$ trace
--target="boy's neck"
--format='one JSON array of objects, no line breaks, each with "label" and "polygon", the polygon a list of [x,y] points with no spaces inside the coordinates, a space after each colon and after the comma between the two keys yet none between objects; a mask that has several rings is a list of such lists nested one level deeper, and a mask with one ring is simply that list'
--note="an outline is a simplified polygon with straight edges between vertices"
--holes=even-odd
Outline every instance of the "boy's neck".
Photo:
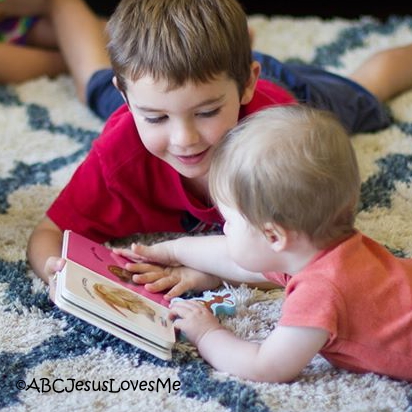
[{"label": "boy's neck", "polygon": [[185,189],[194,197],[198,200],[202,202],[206,206],[211,206],[212,204],[209,193],[208,184],[208,180],[207,176],[203,176],[198,178],[191,178],[193,179],[182,177],[182,182]]}]

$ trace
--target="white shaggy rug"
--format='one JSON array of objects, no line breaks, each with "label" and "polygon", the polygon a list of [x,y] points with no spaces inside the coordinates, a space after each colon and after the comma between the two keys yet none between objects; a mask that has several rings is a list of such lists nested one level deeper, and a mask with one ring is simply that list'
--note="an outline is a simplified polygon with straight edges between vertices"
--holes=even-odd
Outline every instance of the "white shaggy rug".
[{"label": "white shaggy rug", "polygon": [[[48,302],[46,285],[34,277],[26,262],[25,251],[28,237],[35,224],[86,153],[92,140],[102,128],[102,123],[76,100],[72,80],[65,75],[55,80],[43,78],[15,87],[0,87],[0,368],[1,376],[0,409],[7,411],[181,411],[314,411],[412,411],[412,385],[372,374],[358,375],[333,368],[320,357],[316,357],[293,384],[260,384],[242,380],[214,371],[198,357],[196,350],[187,343],[178,343],[171,362],[161,361],[81,321],[66,315]],[[358,154],[363,181],[362,192],[362,208],[357,219],[357,226],[399,255],[412,257],[412,90],[393,100],[389,106],[396,121],[380,133],[357,135],[352,140]],[[346,75],[372,52],[390,46],[412,42],[412,17],[393,18],[381,23],[367,17],[358,21],[278,18],[250,16],[250,24],[256,29],[255,48],[283,59],[296,59],[317,64]],[[263,293],[242,287],[237,290],[238,310],[236,317],[223,319],[224,323],[242,337],[253,340],[262,340],[276,324],[283,295],[279,292]],[[180,390],[169,390],[168,384],[180,383]],[[149,383],[147,387],[133,388],[137,381]]]}]

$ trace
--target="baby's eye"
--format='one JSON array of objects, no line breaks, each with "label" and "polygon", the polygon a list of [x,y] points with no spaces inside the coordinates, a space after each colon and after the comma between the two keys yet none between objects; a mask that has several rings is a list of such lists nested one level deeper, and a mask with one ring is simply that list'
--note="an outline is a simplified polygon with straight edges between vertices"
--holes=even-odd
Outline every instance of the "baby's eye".
[{"label": "baby's eye", "polygon": [[160,116],[158,117],[146,117],[144,118],[147,123],[154,124],[158,124],[166,120],[167,118],[167,116]]},{"label": "baby's eye", "polygon": [[199,116],[207,118],[212,117],[218,114],[221,110],[221,108],[220,107],[209,111],[200,112],[198,115]]}]

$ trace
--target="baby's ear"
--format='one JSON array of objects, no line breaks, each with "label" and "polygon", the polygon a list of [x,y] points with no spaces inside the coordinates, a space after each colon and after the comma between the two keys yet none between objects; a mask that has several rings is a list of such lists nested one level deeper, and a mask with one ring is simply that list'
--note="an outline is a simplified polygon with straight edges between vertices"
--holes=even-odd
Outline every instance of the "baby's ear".
[{"label": "baby's ear", "polygon": [[288,239],[288,234],[287,230],[280,225],[276,223],[265,223],[263,232],[266,238],[271,245],[270,247],[276,252],[281,252],[286,248]]}]

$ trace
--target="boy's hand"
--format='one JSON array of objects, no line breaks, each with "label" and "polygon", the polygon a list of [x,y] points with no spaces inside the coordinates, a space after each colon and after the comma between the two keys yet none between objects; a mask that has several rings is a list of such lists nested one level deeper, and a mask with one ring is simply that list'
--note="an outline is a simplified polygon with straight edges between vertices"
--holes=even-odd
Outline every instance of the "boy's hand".
[{"label": "boy's hand", "polygon": [[199,302],[186,300],[188,301],[179,301],[174,303],[171,307],[171,317],[174,318],[174,326],[178,329],[182,331],[190,342],[197,346],[204,335],[214,330],[223,328],[220,324],[218,319],[203,305]]},{"label": "boy's hand", "polygon": [[222,281],[216,277],[185,266],[181,266],[174,256],[174,241],[165,241],[151,246],[147,246],[140,244],[132,244],[130,249],[114,249],[115,252],[135,262],[126,264],[126,269],[134,273],[132,280],[139,284],[145,284],[146,289],[151,292],[159,292],[167,289],[168,291],[164,298],[169,300],[182,294],[190,290],[199,291],[214,289],[221,285]]},{"label": "boy's hand", "polygon": [[58,272],[62,270],[66,262],[64,258],[58,257],[56,257],[52,256],[54,257],[49,257],[46,261],[44,269],[44,272],[47,274],[49,283],[49,295],[50,299],[54,302],[56,286],[56,280],[54,276],[55,276],[56,272]]},{"label": "boy's hand", "polygon": [[172,267],[141,263],[126,264],[127,270],[136,273],[132,278],[135,283],[144,284],[146,289],[151,292],[159,292],[164,290],[168,290],[164,297],[167,301],[190,290],[201,291],[217,288],[222,283],[220,279],[211,275],[183,266]]}]

